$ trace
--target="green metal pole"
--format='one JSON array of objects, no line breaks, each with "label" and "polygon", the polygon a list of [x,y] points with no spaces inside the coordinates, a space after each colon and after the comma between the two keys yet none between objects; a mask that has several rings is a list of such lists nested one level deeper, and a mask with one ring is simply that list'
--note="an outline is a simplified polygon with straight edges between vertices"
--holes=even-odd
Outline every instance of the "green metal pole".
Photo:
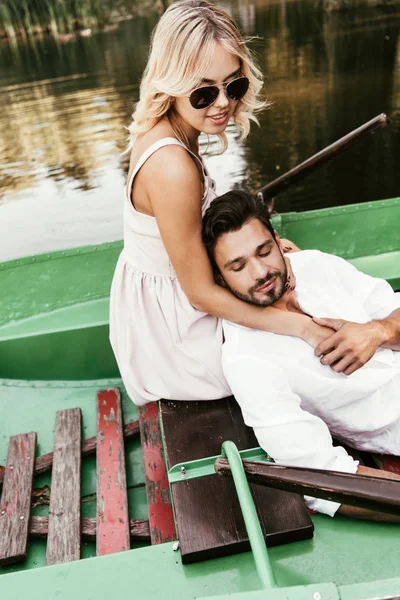
[{"label": "green metal pole", "polygon": [[244,519],[258,574],[265,589],[277,587],[277,585],[269,557],[268,552],[254,503],[238,449],[232,441],[225,441],[222,445],[222,455],[225,455],[228,460],[231,467],[233,479]]}]

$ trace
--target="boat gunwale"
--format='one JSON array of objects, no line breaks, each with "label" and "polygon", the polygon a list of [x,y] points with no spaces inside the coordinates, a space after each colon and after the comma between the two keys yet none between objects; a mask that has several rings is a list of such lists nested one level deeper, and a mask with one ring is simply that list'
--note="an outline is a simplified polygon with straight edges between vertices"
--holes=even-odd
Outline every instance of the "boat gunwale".
[{"label": "boat gunwale", "polygon": [[12,268],[21,267],[36,263],[44,262],[50,260],[57,260],[67,258],[74,256],[89,254],[93,252],[102,252],[110,250],[119,249],[123,248],[123,240],[116,240],[111,242],[105,242],[92,245],[79,246],[62,250],[56,250],[38,254],[30,255],[1,262],[0,263],[0,270],[6,270]]},{"label": "boat gunwale", "polygon": [[366,202],[354,203],[347,205],[343,205],[310,210],[308,211],[290,211],[286,213],[279,213],[276,215],[272,215],[272,220],[278,223],[295,221],[299,220],[307,220],[318,217],[319,218],[325,218],[340,214],[359,212],[363,212],[371,209],[376,210],[386,205],[397,206],[400,202],[400,197],[389,198]]},{"label": "boat gunwale", "polygon": [[[104,242],[92,245],[87,245],[30,255],[5,261],[0,261],[0,270],[5,270],[10,268],[21,267],[35,263],[66,258],[74,256],[119,249],[123,249],[123,240],[119,239],[111,242]],[[394,206],[400,204],[400,197],[395,197],[391,198],[383,199],[373,201],[356,203],[310,210],[306,211],[290,211],[286,213],[282,213],[272,216],[273,221],[279,223],[283,221],[289,222],[297,220],[308,220],[316,217],[321,218],[326,218],[338,214],[358,212],[362,212],[370,209],[376,210],[387,204]]]}]

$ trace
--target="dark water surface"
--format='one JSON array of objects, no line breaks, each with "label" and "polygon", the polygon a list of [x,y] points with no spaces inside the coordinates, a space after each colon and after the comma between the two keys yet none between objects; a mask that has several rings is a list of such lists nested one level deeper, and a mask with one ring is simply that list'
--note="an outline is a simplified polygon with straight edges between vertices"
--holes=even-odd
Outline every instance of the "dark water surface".
[{"label": "dark water surface", "polygon": [[[245,35],[261,37],[252,44],[266,78],[266,90],[273,107],[260,116],[260,129],[255,127],[244,145],[239,144],[235,127],[229,127],[230,148],[224,156],[206,158],[220,193],[240,184],[255,190],[379,113],[385,112],[391,117],[391,126],[368,137],[353,149],[316,171],[302,183],[277,198],[276,205],[279,211],[302,210],[396,196],[400,193],[400,48],[399,40],[400,4],[379,8],[358,7],[340,13],[323,11],[316,0],[276,0],[253,3],[230,2],[222,4],[237,19]],[[128,158],[122,154],[133,104],[137,100],[139,80],[145,64],[150,33],[157,20],[156,15],[120,23],[118,30],[62,43],[51,38],[0,43],[0,259],[56,248],[112,239],[121,237],[122,194]]]}]

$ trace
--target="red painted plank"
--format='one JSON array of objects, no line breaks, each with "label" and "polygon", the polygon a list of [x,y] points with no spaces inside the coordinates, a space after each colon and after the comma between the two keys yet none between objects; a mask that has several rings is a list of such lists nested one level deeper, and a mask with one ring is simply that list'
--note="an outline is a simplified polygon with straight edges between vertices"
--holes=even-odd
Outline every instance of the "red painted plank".
[{"label": "red painted plank", "polygon": [[26,557],[29,528],[31,498],[36,445],[36,432],[27,434],[22,434],[10,437],[9,443],[4,485],[0,503],[0,565],[18,563]]},{"label": "red painted plank", "polygon": [[139,419],[146,483],[150,532],[152,545],[176,540],[176,534],[168,481],[161,436],[158,409],[158,403],[154,402],[139,408]]},{"label": "red painted plank", "polygon": [[97,555],[103,555],[123,551],[130,548],[130,541],[127,494],[124,447],[121,403],[119,390],[115,388],[98,392],[97,397],[97,546]]}]

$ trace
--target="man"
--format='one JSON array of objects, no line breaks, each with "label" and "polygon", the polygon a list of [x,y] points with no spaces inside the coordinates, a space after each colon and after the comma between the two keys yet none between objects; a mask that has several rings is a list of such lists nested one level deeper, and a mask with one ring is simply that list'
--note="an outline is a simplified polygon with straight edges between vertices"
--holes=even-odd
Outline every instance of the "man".
[{"label": "man", "polygon": [[[242,300],[262,307],[272,305],[284,311],[297,311],[316,318],[319,325],[332,327],[315,351],[302,339],[254,330],[224,321],[223,367],[225,375],[241,408],[246,424],[253,427],[260,444],[278,463],[400,479],[395,475],[361,466],[340,446],[333,447],[331,435],[357,449],[400,455],[400,351],[400,302],[400,298],[385,281],[367,276],[339,257],[312,250],[290,253],[291,266],[296,278],[296,290],[288,290],[286,284],[287,273],[277,234],[273,230],[263,203],[244,192],[234,191],[216,199],[206,213],[203,225],[203,239],[214,268],[216,280]],[[333,516],[339,508],[339,504],[318,499],[306,498],[311,508]],[[382,515],[342,506],[340,513],[360,517],[381,519]]]}]

